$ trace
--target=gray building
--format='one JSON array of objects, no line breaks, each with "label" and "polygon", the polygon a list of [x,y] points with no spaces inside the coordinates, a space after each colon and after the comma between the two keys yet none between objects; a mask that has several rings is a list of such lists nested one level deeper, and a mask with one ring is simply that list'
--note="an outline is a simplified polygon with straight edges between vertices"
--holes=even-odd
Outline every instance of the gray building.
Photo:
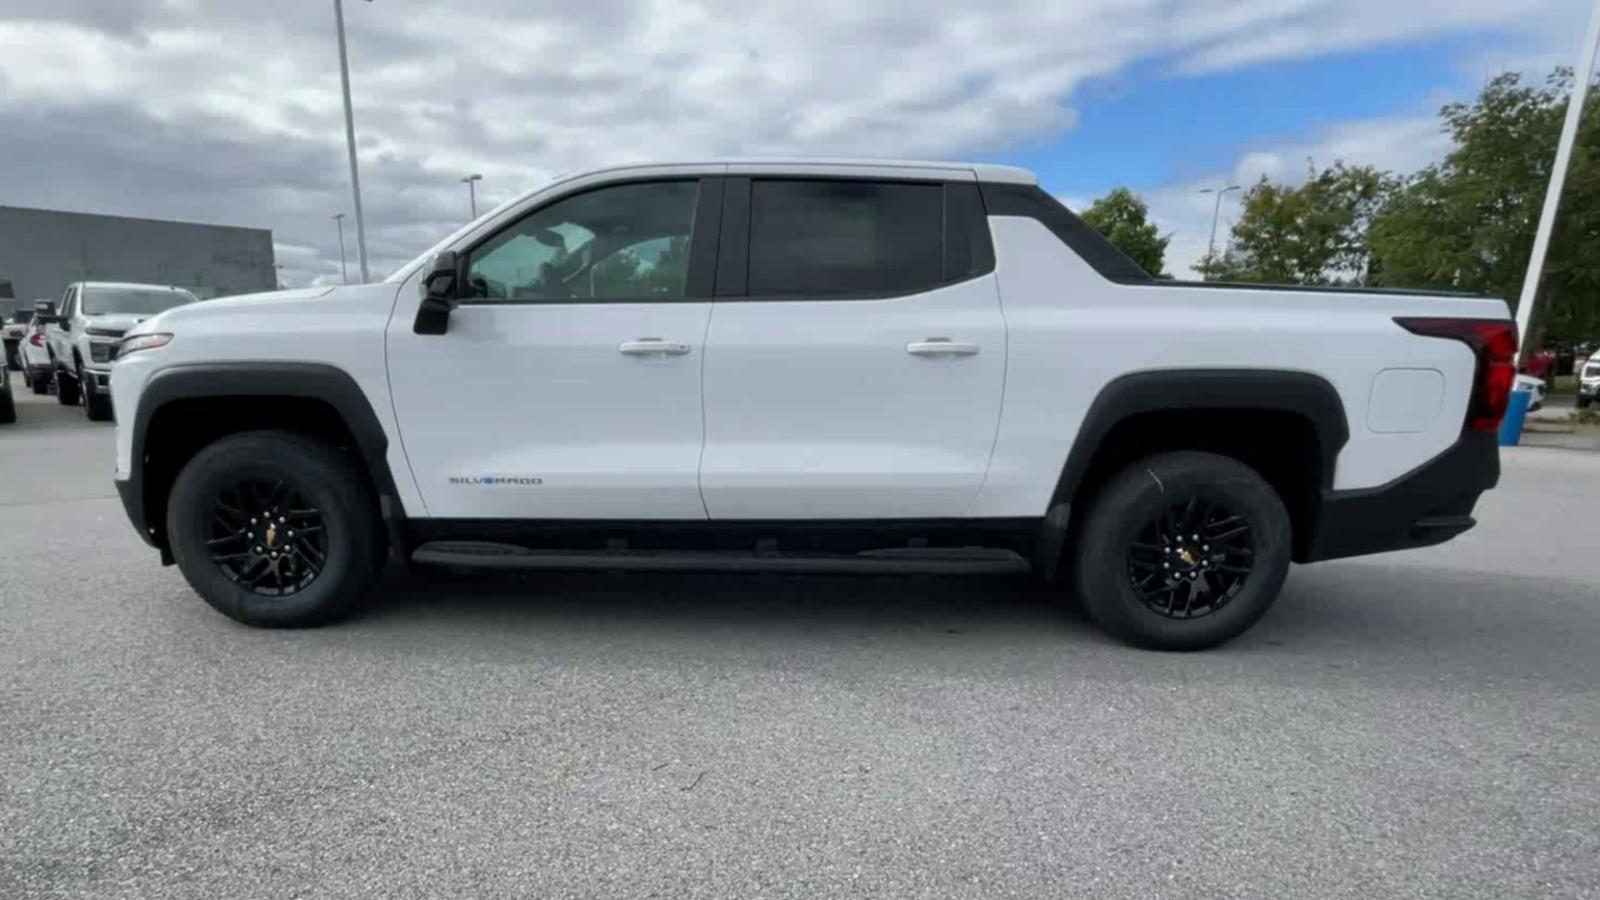
[{"label": "gray building", "polygon": [[127,281],[188,287],[201,299],[275,289],[276,282],[272,236],[270,230],[0,206],[0,282],[9,281],[19,306],[27,306],[37,299],[58,299],[68,283],[79,281]]}]

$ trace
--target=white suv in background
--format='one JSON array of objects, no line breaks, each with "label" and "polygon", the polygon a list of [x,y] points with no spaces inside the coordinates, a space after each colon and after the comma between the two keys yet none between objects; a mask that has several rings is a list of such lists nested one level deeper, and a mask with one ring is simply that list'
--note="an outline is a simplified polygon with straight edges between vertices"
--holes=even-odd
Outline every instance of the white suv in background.
[{"label": "white suv in background", "polygon": [[133,283],[81,282],[68,286],[55,313],[39,317],[46,323],[47,348],[55,369],[58,400],[62,405],[75,405],[81,398],[89,420],[108,421],[112,416],[109,382],[110,367],[121,339],[129,329],[148,318],[169,309],[197,301],[189,291],[175,287]]},{"label": "white suv in background", "polygon": [[1584,365],[1579,371],[1578,383],[1577,408],[1586,410],[1600,395],[1600,353],[1590,354]]}]

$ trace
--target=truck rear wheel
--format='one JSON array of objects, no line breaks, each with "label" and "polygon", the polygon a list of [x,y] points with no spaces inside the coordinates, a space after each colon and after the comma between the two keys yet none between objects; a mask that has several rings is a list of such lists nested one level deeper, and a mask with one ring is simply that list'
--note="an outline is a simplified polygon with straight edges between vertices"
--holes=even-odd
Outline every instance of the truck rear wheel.
[{"label": "truck rear wheel", "polygon": [[200,450],[180,472],[171,491],[167,515],[169,539],[178,566],[197,593],[214,608],[239,622],[260,627],[310,627],[334,620],[371,589],[380,573],[383,543],[376,503],[364,472],[338,450],[306,436],[285,432],[259,431],[234,435]]},{"label": "truck rear wheel", "polygon": [[1075,552],[1073,582],[1086,612],[1107,631],[1130,643],[1151,649],[1184,651],[1206,649],[1228,641],[1251,627],[1274,602],[1286,577],[1291,553],[1291,525],[1286,509],[1274,489],[1252,469],[1231,458],[1207,453],[1183,451],[1152,455],[1119,471],[1095,498],[1084,520]]}]

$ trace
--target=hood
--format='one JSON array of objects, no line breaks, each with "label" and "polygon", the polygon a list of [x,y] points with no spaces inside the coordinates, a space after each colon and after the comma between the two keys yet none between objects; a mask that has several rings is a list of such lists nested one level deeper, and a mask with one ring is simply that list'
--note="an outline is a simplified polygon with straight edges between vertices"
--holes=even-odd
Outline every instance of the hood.
[{"label": "hood", "polygon": [[179,332],[202,325],[226,330],[239,328],[271,330],[306,327],[307,315],[333,315],[337,316],[381,314],[386,320],[395,302],[397,285],[382,282],[373,284],[309,288],[233,296],[187,304],[170,309],[137,325],[130,335],[157,332]]},{"label": "hood", "polygon": [[307,288],[265,292],[230,296],[202,302],[202,306],[207,309],[257,305],[262,303],[307,300],[323,297],[335,291],[334,287],[314,287]]},{"label": "hood", "polygon": [[85,316],[85,320],[87,328],[106,331],[119,332],[125,332],[142,322],[154,316],[146,314],[105,313],[105,314]]}]

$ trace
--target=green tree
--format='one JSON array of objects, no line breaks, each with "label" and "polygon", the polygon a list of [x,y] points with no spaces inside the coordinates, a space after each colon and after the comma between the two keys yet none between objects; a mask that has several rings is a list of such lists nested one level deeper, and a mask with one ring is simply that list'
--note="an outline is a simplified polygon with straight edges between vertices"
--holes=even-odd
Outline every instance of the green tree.
[{"label": "green tree", "polygon": [[1135,194],[1125,187],[1118,187],[1105,196],[1096,200],[1082,216],[1083,221],[1102,235],[1153,276],[1162,274],[1165,254],[1170,238],[1162,236],[1156,226],[1150,222],[1147,205]]},{"label": "green tree", "polygon": [[1368,265],[1367,225],[1395,187],[1393,178],[1371,167],[1336,164],[1320,170],[1309,169],[1304,183],[1297,185],[1276,184],[1264,177],[1244,195],[1240,217],[1232,229],[1232,246],[1227,253],[1202,259],[1197,268],[1208,278],[1255,282],[1295,284],[1363,283]]},{"label": "green tree", "polygon": [[[1554,72],[1542,86],[1528,85],[1515,73],[1493,79],[1473,102],[1445,105],[1440,114],[1456,145],[1444,160],[1411,176],[1372,222],[1370,233],[1375,284],[1461,290],[1501,297],[1515,304],[1520,292],[1572,82],[1570,70]],[[1555,341],[1591,340],[1600,335],[1600,159],[1600,97],[1592,96],[1585,108],[1541,284],[1536,331]]]}]

